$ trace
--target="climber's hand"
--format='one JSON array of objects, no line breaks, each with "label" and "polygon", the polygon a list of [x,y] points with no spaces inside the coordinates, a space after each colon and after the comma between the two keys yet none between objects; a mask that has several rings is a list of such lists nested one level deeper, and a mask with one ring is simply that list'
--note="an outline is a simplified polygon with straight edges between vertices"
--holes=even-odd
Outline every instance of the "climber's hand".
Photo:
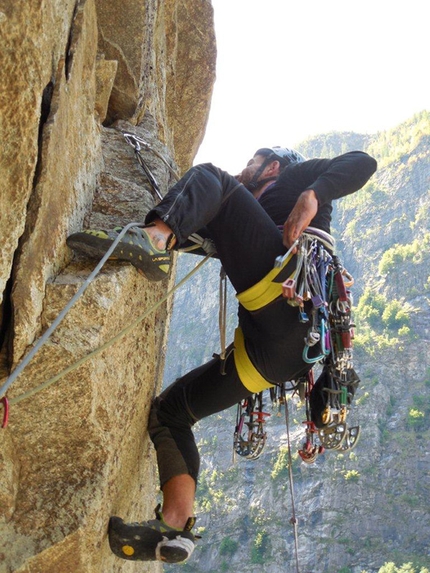
[{"label": "climber's hand", "polygon": [[[314,190],[309,189],[301,193],[283,228],[283,243],[288,249],[299,238],[302,233],[308,226],[317,213],[318,209],[318,201]],[[294,254],[297,250],[296,248],[293,250]]]}]

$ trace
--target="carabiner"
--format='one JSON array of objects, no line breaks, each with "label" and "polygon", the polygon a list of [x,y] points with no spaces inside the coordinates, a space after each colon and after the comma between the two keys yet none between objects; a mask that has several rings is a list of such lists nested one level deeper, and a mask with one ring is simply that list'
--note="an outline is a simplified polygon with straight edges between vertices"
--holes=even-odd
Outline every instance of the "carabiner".
[{"label": "carabiner", "polygon": [[353,286],[355,281],[354,280],[353,276],[345,269],[343,267],[342,274],[344,282],[346,288],[349,288]]},{"label": "carabiner", "polygon": [[136,151],[140,151],[141,147],[137,137],[133,134],[127,133],[123,133],[124,137],[127,143],[132,146],[135,150]]},{"label": "carabiner", "polygon": [[325,318],[321,319],[321,349],[324,356],[328,356],[330,353],[330,339],[329,332],[326,327],[326,323]]},{"label": "carabiner", "polygon": [[317,362],[321,360],[325,357],[325,354],[321,354],[318,356],[314,358],[309,358],[308,355],[309,350],[310,346],[306,344],[303,351],[302,356],[303,361],[309,364],[312,364]]},{"label": "carabiner", "polygon": [[290,299],[294,299],[296,292],[295,287],[296,289],[296,283],[295,279],[291,278],[287,278],[282,284],[282,294],[284,298]]},{"label": "carabiner", "polygon": [[311,329],[308,330],[307,336],[304,340],[307,346],[311,347],[318,343],[320,340],[320,335],[318,331]]}]

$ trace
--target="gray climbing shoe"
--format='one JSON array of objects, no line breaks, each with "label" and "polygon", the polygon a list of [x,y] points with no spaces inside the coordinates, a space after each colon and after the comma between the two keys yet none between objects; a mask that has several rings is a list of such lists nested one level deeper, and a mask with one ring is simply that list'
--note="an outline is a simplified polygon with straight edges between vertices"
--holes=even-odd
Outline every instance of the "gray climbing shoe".
[{"label": "gray climbing shoe", "polygon": [[114,516],[110,518],[109,527],[109,541],[112,552],[122,559],[138,561],[147,561],[158,560],[167,563],[178,563],[184,561],[190,557],[195,547],[196,537],[190,532],[195,523],[195,518],[189,518],[183,530],[172,528],[165,523],[158,506],[155,511],[156,519],[138,523],[125,523],[121,518]]},{"label": "gray climbing shoe", "polygon": [[[133,227],[125,234],[115,248],[110,258],[128,261],[140,271],[147,278],[152,281],[159,281],[169,276],[170,266],[170,252],[157,249],[153,244],[148,234],[143,227]],[[122,228],[118,227],[111,230],[87,230],[73,234],[67,238],[67,245],[74,250],[85,254],[93,258],[102,258],[117,237]]]}]

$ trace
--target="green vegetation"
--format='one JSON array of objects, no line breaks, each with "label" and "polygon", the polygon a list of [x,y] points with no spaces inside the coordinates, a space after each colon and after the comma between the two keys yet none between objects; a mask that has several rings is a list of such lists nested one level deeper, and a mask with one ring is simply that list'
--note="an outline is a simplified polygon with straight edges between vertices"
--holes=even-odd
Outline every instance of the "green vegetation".
[{"label": "green vegetation", "polygon": [[408,426],[413,428],[417,430],[423,427],[424,424],[425,414],[424,412],[415,408],[410,408],[408,415]]},{"label": "green vegetation", "polygon": [[257,533],[252,546],[251,553],[251,563],[256,564],[260,564],[264,563],[266,554],[268,554],[270,550],[270,538],[265,528]]},{"label": "green vegetation", "polygon": [[[229,476],[229,472],[225,474],[217,470],[212,470],[206,469],[201,471],[197,487],[197,497],[199,510],[203,512],[210,512],[215,504],[218,508],[222,508],[222,513],[228,513],[235,505],[235,501],[227,496],[225,485],[230,481]],[[236,469],[232,468],[232,473],[236,474]]]},{"label": "green vegetation", "polygon": [[346,481],[353,483],[357,483],[358,482],[360,477],[360,473],[356,470],[349,470],[344,473],[344,477]]},{"label": "green vegetation", "polygon": [[379,134],[378,138],[374,142],[368,146],[367,151],[377,158],[380,167],[390,162],[397,161],[411,153],[417,146],[421,139],[425,136],[430,134],[430,111],[424,111],[416,114],[409,120],[405,122],[393,129]]},{"label": "green vegetation", "polygon": [[225,537],[221,542],[219,550],[221,556],[222,555],[231,555],[235,553],[237,551],[238,547],[238,542],[229,537]]},{"label": "green vegetation", "polygon": [[394,562],[387,562],[379,569],[378,573],[430,573],[429,568],[425,567],[414,566],[413,562],[406,563],[401,566],[397,567]]},{"label": "green vegetation", "polygon": [[392,298],[389,302],[384,295],[367,287],[360,298],[355,311],[355,315],[359,328],[356,334],[355,343],[357,347],[364,347],[371,354],[392,347],[397,347],[401,350],[401,343],[412,339],[412,334],[410,326],[411,316],[413,309],[409,304]]},{"label": "green vegetation", "polygon": [[331,132],[309,138],[301,143],[297,149],[306,157],[333,157],[350,151],[363,149],[369,139],[369,136],[350,132]]},{"label": "green vegetation", "polygon": [[288,447],[283,446],[279,448],[279,451],[276,459],[271,473],[271,478],[274,480],[279,479],[288,478],[288,469],[289,465],[288,452]]},{"label": "green vegetation", "polygon": [[407,427],[417,432],[421,432],[430,428],[430,401],[426,394],[422,394],[418,395],[414,395],[412,398],[413,405],[409,408],[407,420]]},{"label": "green vegetation", "polygon": [[424,380],[424,384],[429,387],[430,387],[430,367],[428,367],[426,372],[426,376]]},{"label": "green vegetation", "polygon": [[410,317],[412,310],[408,304],[394,299],[388,301],[384,295],[373,291],[368,286],[360,298],[356,311],[357,318],[368,323],[373,328],[380,331],[385,329],[391,331],[397,331],[401,328],[410,324]]},{"label": "green vegetation", "polygon": [[356,400],[355,402],[357,406],[362,406],[369,400],[371,396],[370,392],[366,391],[365,391],[361,393],[361,394]]},{"label": "green vegetation", "polygon": [[[376,182],[371,181],[358,193],[352,194],[343,198],[341,203],[342,209],[350,212],[354,211],[354,219],[349,222],[348,225],[356,224],[360,216],[364,215],[369,211],[369,207],[382,206],[387,199],[387,193],[385,190],[378,186]],[[354,233],[355,229],[347,228],[347,231]]]},{"label": "green vegetation", "polygon": [[252,525],[256,530],[267,525],[273,524],[273,516],[268,513],[265,508],[258,506],[254,506],[250,508],[250,517],[252,521]]},{"label": "green vegetation", "polygon": [[402,494],[400,497],[401,502],[405,503],[406,504],[411,508],[418,508],[420,505],[422,501],[421,500],[418,496],[411,494]]},{"label": "green vegetation", "polygon": [[[281,446],[278,451],[276,458],[273,464],[272,469],[271,476],[272,480],[283,481],[287,482],[289,471],[289,454],[287,446]],[[297,470],[300,464],[300,458],[297,451],[293,451],[291,456],[292,460],[293,473]],[[296,424],[301,424],[297,419],[293,422]]]},{"label": "green vegetation", "polygon": [[[410,224],[410,226],[413,231],[418,230],[422,225],[426,226],[430,218],[430,206],[425,203],[417,207],[415,215],[415,219]],[[427,190],[427,195],[430,191],[430,190]]]},{"label": "green vegetation", "polygon": [[430,239],[430,233],[427,232],[409,244],[397,244],[385,251],[380,260],[378,268],[380,274],[385,275],[391,273],[396,270],[398,266],[406,262],[413,265],[421,264],[427,261],[429,257]]}]

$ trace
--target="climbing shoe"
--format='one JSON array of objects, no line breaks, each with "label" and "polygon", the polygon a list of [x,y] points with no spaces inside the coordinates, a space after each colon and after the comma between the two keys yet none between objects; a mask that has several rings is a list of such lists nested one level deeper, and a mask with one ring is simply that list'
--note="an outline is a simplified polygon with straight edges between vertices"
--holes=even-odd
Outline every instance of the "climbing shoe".
[{"label": "climbing shoe", "polygon": [[[309,400],[311,415],[311,420],[317,428],[321,429],[333,422],[333,411],[345,413],[340,416],[346,415],[346,410],[351,404],[360,381],[355,371],[351,368],[346,371],[346,381],[341,381],[336,375],[336,370],[324,367],[322,373],[318,378],[309,396]],[[336,421],[345,422],[344,418]]]},{"label": "climbing shoe", "polygon": [[[111,259],[117,259],[131,262],[145,277],[152,281],[159,281],[169,276],[170,266],[170,252],[157,249],[153,244],[150,237],[143,227],[133,227],[121,239],[112,254]],[[107,231],[103,230],[87,230],[73,234],[67,238],[67,245],[72,249],[94,258],[102,258],[108,249],[115,240],[122,229],[121,227],[117,227],[112,230]]]},{"label": "climbing shoe", "polygon": [[184,561],[190,557],[195,547],[196,537],[190,532],[195,523],[195,518],[189,518],[183,530],[172,528],[165,523],[159,506],[155,509],[156,519],[138,523],[125,523],[121,518],[114,516],[110,518],[109,527],[109,541],[112,552],[119,557],[126,560],[143,561],[159,560],[168,563],[178,563]]}]

